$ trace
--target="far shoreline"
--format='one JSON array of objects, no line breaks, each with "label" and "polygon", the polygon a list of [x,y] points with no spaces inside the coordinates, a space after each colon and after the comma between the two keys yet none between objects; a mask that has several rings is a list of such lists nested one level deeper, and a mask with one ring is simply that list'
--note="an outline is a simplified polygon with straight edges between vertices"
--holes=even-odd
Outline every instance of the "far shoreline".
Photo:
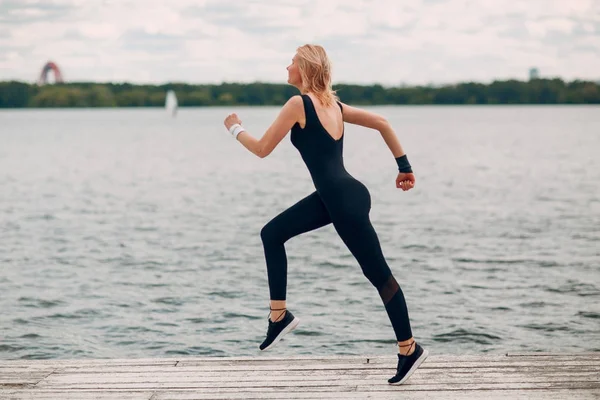
[{"label": "far shoreline", "polygon": [[[39,85],[15,81],[0,82],[0,108],[91,108],[102,107],[109,108],[164,107],[167,93],[173,91],[179,108],[202,107],[281,106],[290,98],[300,93],[296,88],[285,83],[231,83],[194,85],[182,83],[170,83],[159,85],[137,85],[126,83],[106,83],[80,82]],[[547,79],[536,78],[526,81],[510,80],[493,82],[488,84],[469,82],[443,86],[412,86],[385,87],[377,84],[373,85],[337,84],[333,87],[342,102],[352,105],[364,106],[477,105],[545,105],[600,104],[600,82],[575,80],[568,83],[559,78]]]}]

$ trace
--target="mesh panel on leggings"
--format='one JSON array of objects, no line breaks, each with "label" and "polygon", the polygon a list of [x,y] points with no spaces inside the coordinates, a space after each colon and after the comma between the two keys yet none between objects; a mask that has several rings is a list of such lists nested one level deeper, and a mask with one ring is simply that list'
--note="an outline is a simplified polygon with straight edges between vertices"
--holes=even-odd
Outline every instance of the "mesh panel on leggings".
[{"label": "mesh panel on leggings", "polygon": [[390,275],[385,284],[378,290],[381,298],[384,304],[388,304],[389,302],[397,292],[399,290],[399,286],[393,275]]}]

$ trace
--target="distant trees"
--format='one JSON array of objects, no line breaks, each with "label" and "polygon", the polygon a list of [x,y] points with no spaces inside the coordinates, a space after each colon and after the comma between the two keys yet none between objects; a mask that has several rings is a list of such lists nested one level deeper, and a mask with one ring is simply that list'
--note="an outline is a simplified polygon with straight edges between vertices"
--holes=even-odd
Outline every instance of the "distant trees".
[{"label": "distant trees", "polygon": [[[162,85],[143,85],[81,82],[40,86],[14,81],[0,82],[0,108],[43,107],[158,107],[164,105],[167,90],[171,89],[176,92],[180,106],[247,105],[281,105],[290,97],[298,93],[295,88],[287,84],[255,83],[244,84],[238,83],[225,83],[218,85],[192,85],[180,83],[173,83]],[[485,84],[469,82],[439,87],[418,86],[414,87],[394,87],[386,88],[380,85],[363,86],[359,85],[339,84],[334,87],[343,102],[359,105],[372,105],[395,104],[404,105],[429,104],[600,104],[600,85],[594,82],[577,80],[570,82],[557,79],[535,79],[528,81],[506,80]]]}]

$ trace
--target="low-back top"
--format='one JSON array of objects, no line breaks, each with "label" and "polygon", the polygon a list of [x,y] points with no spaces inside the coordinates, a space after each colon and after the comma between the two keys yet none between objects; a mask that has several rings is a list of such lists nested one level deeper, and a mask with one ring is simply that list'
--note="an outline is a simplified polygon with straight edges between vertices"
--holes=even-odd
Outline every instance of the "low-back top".
[{"label": "low-back top", "polygon": [[[307,95],[302,95],[306,121],[304,129],[297,123],[292,127],[291,134],[291,139],[292,143],[299,151],[318,190],[319,185],[330,179],[334,179],[348,174],[343,165],[343,147],[344,131],[339,139],[334,139],[321,123],[311,98]],[[343,110],[342,105],[338,102],[339,107]]]}]

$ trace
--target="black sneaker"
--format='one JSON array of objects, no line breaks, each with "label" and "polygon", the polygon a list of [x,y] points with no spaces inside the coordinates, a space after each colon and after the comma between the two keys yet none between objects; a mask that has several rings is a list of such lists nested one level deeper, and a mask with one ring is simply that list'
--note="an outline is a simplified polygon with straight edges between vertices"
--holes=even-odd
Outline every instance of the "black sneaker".
[{"label": "black sneaker", "polygon": [[427,357],[429,353],[426,349],[423,349],[417,342],[414,352],[410,356],[406,356],[398,354],[398,362],[396,375],[387,381],[392,385],[400,385],[404,383],[421,364]]},{"label": "black sneaker", "polygon": [[297,327],[300,320],[293,315],[290,311],[286,310],[284,318],[277,322],[272,322],[269,318],[268,322],[269,322],[266,338],[260,346],[259,345],[260,350],[267,350],[273,346],[286,334],[290,332]]}]

